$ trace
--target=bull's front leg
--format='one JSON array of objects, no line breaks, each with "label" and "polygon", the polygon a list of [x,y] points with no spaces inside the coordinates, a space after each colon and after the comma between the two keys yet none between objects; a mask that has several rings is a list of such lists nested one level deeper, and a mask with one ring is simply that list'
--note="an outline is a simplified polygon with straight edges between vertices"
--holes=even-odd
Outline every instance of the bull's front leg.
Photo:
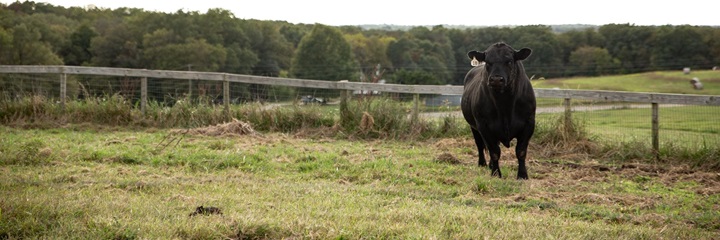
[{"label": "bull's front leg", "polygon": [[489,167],[491,171],[491,176],[497,176],[498,178],[502,178],[502,176],[499,165],[499,161],[501,152],[498,142],[494,144],[488,144],[487,146],[490,157],[490,162]]}]

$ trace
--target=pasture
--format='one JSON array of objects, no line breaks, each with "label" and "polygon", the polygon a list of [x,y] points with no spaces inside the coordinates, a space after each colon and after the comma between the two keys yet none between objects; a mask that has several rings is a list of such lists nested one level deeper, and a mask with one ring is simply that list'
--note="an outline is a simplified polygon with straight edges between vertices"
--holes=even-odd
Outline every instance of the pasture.
[{"label": "pasture", "polygon": [[[720,164],[716,106],[660,106],[660,161],[653,159],[650,144],[650,109],[625,108],[599,111],[573,111],[571,134],[560,120],[563,112],[537,113],[538,128],[528,150],[528,181],[515,181],[517,165],[513,151],[503,148],[500,165],[505,178],[492,178],[488,169],[476,167],[477,155],[468,127],[460,117],[452,117],[460,109],[447,106],[421,108],[421,112],[438,116],[411,119],[412,102],[380,98],[370,101],[350,101],[344,111],[342,105],[304,106],[290,103],[231,105],[229,115],[240,120],[222,124],[227,118],[222,106],[180,100],[170,107],[150,102],[145,115],[119,95],[112,96],[69,101],[63,108],[54,100],[36,96],[13,101],[0,101],[0,225],[0,239],[272,239],[285,238],[334,239],[716,239],[720,234]],[[646,75],[629,75],[607,83],[622,86],[615,90],[663,91],[637,87],[665,85],[629,81]],[[682,74],[659,72],[650,75],[689,88]],[[190,215],[200,206],[221,208],[223,215]],[[562,99],[540,99],[539,107],[562,108]],[[573,100],[573,106],[584,107],[609,103]],[[714,90],[712,76],[700,77],[709,92]],[[579,79],[533,81],[538,84],[565,82],[565,86]],[[600,77],[582,81],[593,84],[610,78]]]},{"label": "pasture", "polygon": [[[594,77],[585,77],[563,78],[540,80],[533,80],[533,87],[538,88],[584,89],[620,91],[670,93],[687,94],[720,95],[720,71],[703,70],[693,71],[689,74],[685,74],[679,70],[677,71],[659,71],[631,74]],[[704,86],[704,90],[696,90],[691,87],[690,80],[694,77],[698,77]]]},{"label": "pasture", "polygon": [[[327,239],[672,239],[714,239],[720,234],[720,174],[679,163],[663,164],[596,159],[574,160],[559,158],[540,159],[536,156],[543,146],[532,145],[528,157],[529,181],[515,181],[516,164],[512,152],[504,150],[500,165],[506,175],[503,179],[491,178],[488,169],[476,167],[475,147],[470,136],[421,140],[351,140],[329,137],[309,137],[285,133],[262,133],[250,131],[228,131],[239,127],[227,124],[187,130],[143,128],[133,130],[84,124],[45,129],[28,129],[0,126],[0,238],[7,239],[266,239],[289,238]],[[224,214],[189,216],[198,205],[219,207]],[[217,137],[208,133],[226,133]]]}]

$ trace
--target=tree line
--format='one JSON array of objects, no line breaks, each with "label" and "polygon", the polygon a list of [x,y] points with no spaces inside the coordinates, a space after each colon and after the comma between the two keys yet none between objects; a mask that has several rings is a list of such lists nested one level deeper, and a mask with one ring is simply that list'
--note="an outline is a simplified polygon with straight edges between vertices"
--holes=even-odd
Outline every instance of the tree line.
[{"label": "tree line", "polygon": [[105,9],[90,7],[65,7],[30,1],[2,4],[0,10],[0,65],[61,65],[204,71],[324,80],[376,81],[383,79],[390,83],[413,84],[446,84],[461,85],[465,74],[471,68],[466,53],[472,50],[483,50],[493,43],[503,41],[517,48],[528,47],[533,49],[533,54],[524,64],[529,75],[542,78],[623,74],[659,70],[678,70],[688,66],[694,69],[708,69],[720,64],[720,29],[716,26],[667,25],[661,26],[639,26],[631,24],[610,24],[557,32],[550,26],[538,25],[495,27],[473,27],[417,26],[406,29],[364,28],[360,26],[330,26],[319,24],[294,24],[283,21],[266,21],[238,18],[225,9],[211,9],[204,13],[179,11],[172,13],[155,12],[132,8]]}]

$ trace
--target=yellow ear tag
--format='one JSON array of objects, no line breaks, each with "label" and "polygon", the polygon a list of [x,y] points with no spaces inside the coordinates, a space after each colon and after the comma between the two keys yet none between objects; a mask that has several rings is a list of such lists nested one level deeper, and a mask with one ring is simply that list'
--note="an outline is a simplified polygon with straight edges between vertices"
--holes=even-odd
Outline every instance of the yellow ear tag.
[{"label": "yellow ear tag", "polygon": [[480,64],[480,63],[474,56],[473,59],[471,61],[471,66],[479,66]]}]

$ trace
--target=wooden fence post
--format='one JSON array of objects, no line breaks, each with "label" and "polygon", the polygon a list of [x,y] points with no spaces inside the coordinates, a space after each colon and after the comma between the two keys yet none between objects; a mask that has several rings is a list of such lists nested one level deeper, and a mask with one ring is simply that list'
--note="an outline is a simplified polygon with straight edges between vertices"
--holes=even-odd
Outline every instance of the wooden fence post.
[{"label": "wooden fence post", "polygon": [[571,98],[564,98],[563,104],[565,109],[564,112],[564,125],[567,126],[565,127],[570,126],[572,120],[571,111]]},{"label": "wooden fence post", "polygon": [[61,108],[64,112],[66,106],[66,102],[67,86],[67,74],[65,73],[61,73],[60,76],[60,98]]},{"label": "wooden fence post", "polygon": [[348,120],[350,114],[348,106],[352,94],[351,90],[349,90],[345,89],[345,83],[349,82],[347,81],[349,80],[340,80],[338,83],[338,89],[340,89],[340,97],[341,97],[339,105],[340,119],[340,126],[344,127],[348,125],[347,118]]},{"label": "wooden fence post", "polygon": [[188,79],[188,89],[187,100],[190,101],[191,101],[192,95],[192,84],[193,80],[192,79]]},{"label": "wooden fence post", "polygon": [[659,108],[658,103],[653,102],[652,105],[652,142],[653,150],[656,160],[660,160],[659,149]]},{"label": "wooden fence post", "polygon": [[411,118],[411,124],[414,125],[418,122],[419,114],[419,93],[418,95],[417,93],[413,95],[413,101],[414,103]]},{"label": "wooden fence post", "polygon": [[146,112],[147,100],[147,77],[142,77],[141,80],[141,111],[143,116],[145,116]]},{"label": "wooden fence post", "polygon": [[231,121],[230,108],[230,83],[227,79],[227,74],[223,74],[223,99],[224,109],[226,120],[227,122]]}]

